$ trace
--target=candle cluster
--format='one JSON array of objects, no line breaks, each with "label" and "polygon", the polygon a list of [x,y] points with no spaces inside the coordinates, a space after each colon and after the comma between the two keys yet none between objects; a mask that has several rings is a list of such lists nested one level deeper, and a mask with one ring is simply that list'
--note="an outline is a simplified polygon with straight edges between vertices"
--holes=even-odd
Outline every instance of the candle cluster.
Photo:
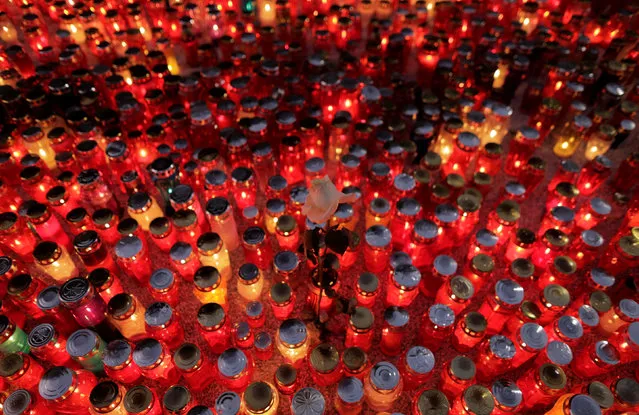
[{"label": "candle cluster", "polygon": [[3,0],[0,4],[0,248],[0,415],[214,415],[428,414],[477,415],[521,413],[559,415],[629,414],[639,410],[639,297],[637,293],[639,261],[639,147],[633,134],[639,103],[637,72],[639,11],[632,5],[614,8],[577,0],[517,1],[300,0],[142,1]]}]

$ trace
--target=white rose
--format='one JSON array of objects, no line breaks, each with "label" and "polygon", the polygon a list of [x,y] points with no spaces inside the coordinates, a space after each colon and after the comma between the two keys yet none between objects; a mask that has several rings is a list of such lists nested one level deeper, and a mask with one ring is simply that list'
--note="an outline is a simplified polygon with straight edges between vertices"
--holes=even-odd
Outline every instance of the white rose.
[{"label": "white rose", "polygon": [[310,187],[308,196],[301,212],[308,217],[308,219],[315,223],[323,223],[330,219],[337,209],[339,203],[349,203],[356,200],[356,194],[346,195],[338,190],[327,175],[322,178],[313,180]]}]

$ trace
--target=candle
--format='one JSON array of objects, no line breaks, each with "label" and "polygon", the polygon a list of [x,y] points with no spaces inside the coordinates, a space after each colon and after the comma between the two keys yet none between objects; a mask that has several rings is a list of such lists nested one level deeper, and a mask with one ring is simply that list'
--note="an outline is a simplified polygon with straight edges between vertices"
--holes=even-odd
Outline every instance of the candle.
[{"label": "candle", "polygon": [[237,348],[230,348],[225,351],[218,357],[217,364],[217,368],[221,382],[228,389],[239,392],[245,391],[253,377],[254,363],[250,354],[246,354],[241,350]]},{"label": "candle", "polygon": [[78,276],[79,272],[72,259],[64,247],[52,241],[45,241],[39,243],[35,248],[33,252],[34,257],[43,271],[57,281],[64,282],[69,280]]},{"label": "candle", "polygon": [[95,373],[102,373],[104,368],[102,359],[106,344],[94,331],[87,329],[80,329],[70,335],[67,340],[66,345],[66,350],[69,355],[85,369]]},{"label": "candle", "polygon": [[55,411],[47,406],[45,402],[37,393],[25,390],[26,389],[17,389],[7,396],[3,403],[3,407],[4,413],[8,414],[33,415],[54,415]]},{"label": "candle", "polygon": [[150,292],[154,300],[160,302],[164,302],[168,304],[172,307],[176,307],[179,299],[179,284],[174,274],[171,270],[164,268],[160,268],[153,271],[149,280],[149,284]]},{"label": "candle", "polygon": [[602,409],[598,403],[590,396],[583,394],[566,393],[559,398],[551,409],[545,414],[548,415],[583,414],[599,414],[603,413]]},{"label": "candle", "polygon": [[91,390],[96,386],[97,380],[94,374],[86,370],[73,370],[66,367],[57,366],[49,369],[42,377],[39,384],[39,394],[46,402],[49,407],[54,407],[57,411],[61,411],[71,413],[80,413],[85,412],[90,406],[89,398]]},{"label": "candle", "polygon": [[360,274],[357,282],[356,291],[356,298],[358,305],[365,307],[372,307],[374,304],[380,290],[378,277],[374,274],[369,272],[364,272]]},{"label": "candle", "polygon": [[370,228],[371,226],[376,225],[388,226],[390,222],[392,214],[391,206],[387,199],[378,197],[373,199],[368,206],[366,213],[365,224],[366,229]]},{"label": "candle", "polygon": [[221,305],[213,303],[203,304],[198,311],[197,317],[198,323],[198,330],[207,342],[213,352],[220,353],[228,348],[230,344],[230,336],[231,326],[230,321],[227,317],[223,307]]},{"label": "candle", "polygon": [[377,411],[382,411],[389,410],[400,396],[403,389],[403,384],[401,376],[397,368],[392,364],[388,362],[379,362],[371,368],[369,375],[365,378],[364,387],[365,398],[369,407]]},{"label": "candle", "polygon": [[413,346],[405,353],[399,364],[399,368],[404,384],[404,388],[407,390],[411,390],[419,387],[429,380],[435,365],[435,357],[429,349],[421,346]]},{"label": "candle", "polygon": [[297,223],[292,215],[282,215],[278,220],[276,227],[276,239],[281,249],[295,250],[299,244],[299,231],[297,227]]},{"label": "candle", "polygon": [[306,325],[300,320],[296,319],[288,319],[283,321],[278,330],[276,340],[276,346],[286,361],[296,367],[300,365],[306,356],[309,346],[309,342]]},{"label": "candle", "polygon": [[36,245],[36,240],[34,235],[27,227],[24,219],[13,212],[5,212],[0,214],[0,238],[5,246],[19,256],[22,260],[31,262],[32,253]]},{"label": "candle", "polygon": [[40,379],[44,373],[43,367],[29,355],[19,352],[4,355],[0,360],[0,376],[11,384],[12,388],[18,389],[25,389],[34,393],[38,388],[38,384]]},{"label": "candle", "polygon": [[338,351],[333,345],[326,343],[322,343],[311,350],[308,359],[311,376],[316,385],[321,386],[326,386],[331,385],[339,381],[343,374]]},{"label": "candle", "polygon": [[452,343],[453,347],[459,352],[467,352],[480,343],[486,333],[487,324],[487,319],[480,312],[468,312],[457,323],[453,332]]},{"label": "candle", "polygon": [[424,345],[432,350],[438,350],[441,345],[442,340],[452,333],[455,315],[452,309],[445,305],[441,304],[433,304],[423,316],[421,322],[421,328],[419,333],[420,337],[420,344]]},{"label": "candle", "polygon": [[139,301],[133,295],[125,293],[120,293],[111,298],[107,305],[109,321],[116,327],[124,337],[132,341],[142,338],[146,332],[144,321],[145,309]]},{"label": "candle", "polygon": [[387,287],[385,303],[387,305],[398,306],[409,306],[417,296],[419,292],[418,288],[421,278],[421,274],[415,266],[408,264],[403,264],[392,270],[390,276],[392,284]]},{"label": "candle", "polygon": [[339,415],[353,415],[361,413],[363,405],[364,395],[364,388],[363,384],[359,379],[352,377],[346,377],[341,379],[337,387],[337,396],[335,399],[335,408]]},{"label": "candle", "polygon": [[539,293],[536,303],[541,311],[541,315],[538,320],[540,324],[546,325],[565,310],[570,302],[570,295],[567,289],[560,285],[556,284],[548,284]]},{"label": "candle", "polygon": [[521,376],[517,383],[519,384],[524,396],[524,407],[528,409],[540,408],[546,406],[551,403],[560,395],[566,392],[567,377],[564,371],[560,367],[553,364],[544,364],[536,370],[531,371]]},{"label": "candle", "polygon": [[228,251],[225,247],[221,238],[217,233],[211,232],[206,232],[199,237],[197,241],[197,246],[200,262],[204,266],[209,266],[217,269],[225,282],[229,280],[231,276],[231,270],[230,259]]},{"label": "candle", "polygon": [[431,275],[427,275],[422,278],[420,285],[420,292],[425,296],[429,298],[434,297],[441,286],[455,274],[457,270],[457,262],[451,257],[447,255],[439,255],[433,260]]},{"label": "candle", "polygon": [[173,353],[173,360],[177,368],[186,381],[190,390],[196,392],[200,392],[210,385],[215,379],[215,370],[208,358],[202,354],[199,348],[195,344],[189,343],[184,343]]},{"label": "candle", "polygon": [[136,236],[125,236],[119,240],[115,247],[115,251],[116,257],[121,268],[127,270],[126,272],[130,277],[134,278],[141,283],[145,283],[150,277],[152,272],[150,260],[144,241]]},{"label": "candle", "polygon": [[491,379],[502,374],[511,368],[513,359],[517,351],[515,345],[511,339],[502,335],[494,335],[483,341],[479,347],[479,352],[475,360],[476,368],[477,378],[483,381]]},{"label": "candle", "polygon": [[275,372],[274,376],[275,384],[279,392],[280,393],[286,396],[292,395],[297,389],[298,384],[297,379],[297,370],[292,365],[288,364],[281,364]]},{"label": "candle", "polygon": [[494,398],[490,390],[483,386],[477,385],[471,385],[463,391],[463,393],[456,397],[452,405],[451,414],[460,415],[484,413],[492,413],[494,409],[495,403]]},{"label": "candle", "polygon": [[155,380],[164,385],[170,385],[175,383],[179,380],[180,375],[173,362],[167,346],[156,339],[148,338],[141,340],[136,343],[133,353],[133,360],[140,369],[143,375],[150,379]]},{"label": "candle", "polygon": [[346,332],[345,347],[358,347],[365,351],[370,350],[374,333],[373,329],[374,317],[371,311],[367,308],[358,306],[350,316]]},{"label": "candle", "polygon": [[175,311],[166,303],[160,302],[156,302],[149,305],[144,314],[145,329],[146,333],[158,340],[163,342],[169,349],[174,349],[182,343],[184,339],[184,330]]},{"label": "candle", "polygon": [[465,356],[456,356],[453,359],[446,363],[442,371],[442,374],[439,385],[439,389],[445,394],[447,398],[451,399],[457,396],[470,385],[472,385],[475,375],[476,370],[473,361],[469,358]]},{"label": "candle", "polygon": [[495,407],[492,413],[498,415],[507,415],[511,413],[517,413],[517,411],[521,409],[523,400],[523,393],[516,383],[512,381],[504,379],[498,379],[492,383],[491,390],[495,403]]},{"label": "candle", "polygon": [[160,415],[163,413],[161,404],[158,399],[154,391],[143,385],[131,387],[124,396],[124,407],[128,414],[153,415]]},{"label": "candle", "polygon": [[206,208],[210,225],[212,231],[218,234],[222,239],[228,250],[233,251],[239,246],[239,238],[237,232],[237,226],[233,214],[232,208],[227,199],[220,197],[216,197],[207,201]]},{"label": "candle", "polygon": [[66,343],[67,339],[65,334],[58,332],[54,326],[48,323],[44,323],[36,326],[32,329],[28,336],[28,343],[32,354],[39,359],[50,363],[56,366],[72,366],[76,363],[72,359],[66,352]]},{"label": "candle", "polygon": [[403,346],[402,343],[409,320],[409,315],[407,310],[401,307],[391,306],[384,311],[384,324],[382,330],[382,337],[380,346],[383,353],[388,356],[395,356],[400,354]]},{"label": "candle", "polygon": [[89,398],[91,405],[90,410],[98,414],[119,415],[126,415],[126,411],[124,407],[124,398],[126,391],[124,387],[112,381],[108,380],[99,382],[91,391]]},{"label": "candle", "polygon": [[155,199],[146,193],[140,192],[136,192],[130,196],[127,205],[129,215],[138,222],[138,223],[145,231],[149,230],[150,223],[156,218],[164,216],[162,210]]},{"label": "candle", "polygon": [[56,286],[50,286],[41,290],[37,295],[36,303],[39,309],[44,313],[45,319],[55,324],[56,329],[63,334],[69,334],[79,328],[78,324],[71,313],[61,304],[62,301],[59,294],[61,290]]}]

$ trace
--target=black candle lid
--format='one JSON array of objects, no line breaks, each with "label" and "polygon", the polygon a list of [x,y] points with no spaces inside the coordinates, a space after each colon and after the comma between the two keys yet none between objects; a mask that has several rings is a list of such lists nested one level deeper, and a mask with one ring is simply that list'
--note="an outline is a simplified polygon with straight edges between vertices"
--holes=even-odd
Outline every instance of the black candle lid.
[{"label": "black candle lid", "polygon": [[47,344],[53,339],[54,339],[56,334],[53,325],[47,323],[43,323],[36,326],[31,330],[28,336],[28,343],[32,348],[36,348],[41,347]]},{"label": "black candle lid", "polygon": [[10,257],[6,256],[0,256],[0,275],[4,275],[6,274],[11,270],[13,266],[15,261]]},{"label": "black candle lid", "polygon": [[114,404],[119,394],[119,389],[118,385],[114,382],[109,380],[105,380],[98,383],[92,390],[89,396],[89,400],[92,406],[99,409],[107,408]]},{"label": "black candle lid", "polygon": [[22,353],[9,353],[0,358],[0,376],[5,377],[10,377],[14,375],[24,368],[24,357]]},{"label": "black candle lid", "polygon": [[142,368],[154,365],[163,354],[163,348],[161,344],[158,340],[151,338],[146,338],[136,343],[133,352],[133,359],[136,364]]},{"label": "black candle lid", "polygon": [[54,258],[54,255],[58,252],[60,248],[59,248],[58,244],[52,241],[42,241],[34,248],[33,255],[37,261],[41,262],[45,262],[49,261]]},{"label": "black candle lid", "polygon": [[250,263],[246,263],[242,265],[241,264],[238,274],[241,280],[246,281],[251,281],[255,279],[259,276],[259,268],[254,264]]},{"label": "black candle lid", "polygon": [[132,352],[132,348],[130,344],[125,340],[114,340],[107,344],[102,359],[105,366],[110,367],[116,367],[120,366],[126,362],[131,356]]},{"label": "black candle lid", "polygon": [[154,398],[152,391],[147,387],[143,385],[139,385],[133,387],[126,392],[124,399],[124,407],[127,412],[133,414],[141,413],[147,410],[152,405]]},{"label": "black candle lid", "polygon": [[44,373],[39,383],[39,395],[46,400],[55,400],[65,395],[72,386],[74,381],[75,375],[71,369],[61,366],[57,366],[51,368]]},{"label": "black candle lid", "polygon": [[69,280],[62,285],[59,292],[59,296],[61,301],[64,305],[72,305],[77,302],[83,299],[89,292],[91,287],[89,282],[87,279],[78,277]]},{"label": "black candle lid", "polygon": [[254,226],[246,229],[243,234],[243,241],[250,245],[257,245],[261,243],[265,240],[266,234],[263,229],[259,227]]},{"label": "black candle lid", "polygon": [[3,404],[3,415],[23,415],[29,413],[29,409],[32,403],[33,398],[30,392],[24,389],[18,389],[11,393],[6,399]]},{"label": "black candle lid", "polygon": [[164,408],[171,412],[180,412],[188,405],[191,400],[191,394],[189,390],[184,386],[180,385],[173,385],[168,388],[164,395],[163,400],[163,404]]},{"label": "black candle lid", "polygon": [[78,251],[83,251],[94,246],[96,244],[101,242],[100,238],[97,232],[93,230],[86,230],[75,236],[73,240],[73,244],[74,248]]},{"label": "black candle lid", "polygon": [[214,415],[212,411],[206,406],[202,405],[196,405],[188,411],[186,415]]},{"label": "black candle lid", "polygon": [[22,293],[29,289],[34,280],[32,275],[25,273],[15,275],[9,279],[7,286],[7,294],[20,297]]},{"label": "black candle lid", "polygon": [[77,180],[80,185],[89,185],[93,183],[99,179],[100,178],[100,174],[98,170],[94,169],[85,169],[80,172],[77,177]]},{"label": "black candle lid", "polygon": [[210,251],[214,251],[218,249],[218,248],[222,242],[222,240],[218,234],[214,232],[206,232],[199,237],[197,241],[197,245],[198,249],[206,252]]},{"label": "black candle lid", "polygon": [[216,197],[209,200],[206,204],[206,210],[210,215],[217,216],[221,215],[228,211],[230,204],[228,200],[224,198],[220,197]]},{"label": "black candle lid", "polygon": [[165,234],[170,230],[171,224],[170,220],[166,217],[157,217],[150,222],[149,226],[149,230],[151,234],[157,236],[161,236]]},{"label": "black candle lid", "polygon": [[100,340],[97,334],[91,330],[87,329],[81,329],[72,333],[67,339],[66,348],[67,353],[73,358],[80,358],[85,356],[98,347]]}]

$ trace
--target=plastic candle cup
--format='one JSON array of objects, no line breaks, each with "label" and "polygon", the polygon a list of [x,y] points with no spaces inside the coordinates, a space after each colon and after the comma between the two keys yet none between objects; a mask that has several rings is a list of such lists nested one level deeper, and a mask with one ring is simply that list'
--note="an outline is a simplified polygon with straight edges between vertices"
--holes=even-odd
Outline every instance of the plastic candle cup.
[{"label": "plastic candle cup", "polygon": [[472,258],[466,267],[464,273],[466,277],[472,282],[474,287],[478,290],[488,281],[492,281],[492,275],[495,265],[493,258],[485,254],[478,254]]},{"label": "plastic candle cup", "polygon": [[428,298],[436,297],[435,296],[440,287],[456,273],[457,269],[457,262],[451,257],[447,255],[438,255],[434,260],[432,266],[432,271],[431,275],[425,274],[421,280],[420,287],[420,292]]},{"label": "plastic candle cup", "polygon": [[246,304],[245,310],[245,314],[247,318],[247,322],[249,326],[253,329],[261,328],[265,323],[266,315],[264,311],[264,307],[262,303],[258,301],[253,301]]},{"label": "plastic candle cup", "polygon": [[208,266],[215,267],[219,272],[226,283],[231,279],[231,267],[229,253],[224,244],[221,238],[217,233],[212,232],[208,232],[203,234],[198,238],[196,243],[200,262],[203,266]]},{"label": "plastic candle cup", "polygon": [[539,324],[545,325],[549,323],[560,314],[565,311],[570,302],[570,294],[566,288],[557,284],[549,284],[540,291],[539,296],[536,303],[542,313],[538,320]]},{"label": "plastic candle cup", "polygon": [[479,312],[469,312],[459,319],[453,332],[452,341],[453,347],[459,352],[468,352],[481,342],[485,335],[488,323],[486,318]]},{"label": "plastic candle cup", "polygon": [[39,243],[34,249],[33,254],[38,264],[45,273],[59,282],[64,282],[76,277],[79,275],[79,271],[75,265],[71,257],[65,248],[52,241],[45,241]]},{"label": "plastic candle cup", "polygon": [[222,239],[225,245],[229,251],[233,251],[238,247],[240,243],[237,231],[237,226],[233,214],[232,208],[228,200],[222,197],[216,197],[206,202],[206,210],[211,230],[219,235]]},{"label": "plastic candle cup", "polygon": [[384,324],[382,330],[382,336],[380,346],[383,353],[388,356],[395,356],[400,354],[403,346],[402,342],[406,331],[409,320],[409,315],[407,310],[401,307],[391,306],[384,311]]},{"label": "plastic candle cup", "polygon": [[312,378],[315,384],[319,386],[326,386],[334,384],[339,381],[343,374],[338,351],[334,346],[328,343],[322,343],[312,349],[308,357],[309,366]]},{"label": "plastic candle cup", "polygon": [[192,187],[184,184],[181,184],[174,187],[170,195],[169,200],[172,207],[176,210],[186,209],[195,212],[197,218],[197,222],[200,227],[204,227],[207,223],[205,215],[200,203]]},{"label": "plastic candle cup", "polygon": [[570,241],[568,235],[559,229],[547,229],[544,233],[534,244],[531,259],[536,269],[544,270],[553,262],[554,258],[562,254],[567,247]]},{"label": "plastic candle cup", "polygon": [[180,345],[184,339],[184,330],[175,311],[167,303],[159,302],[154,302],[146,310],[144,316],[146,331],[149,335],[161,341],[170,349],[174,349]]},{"label": "plastic candle cup", "polygon": [[28,354],[20,353],[11,353],[3,356],[0,360],[0,375],[5,381],[9,382],[12,388],[19,388],[28,390],[32,392],[37,391],[39,381],[44,372],[43,367]]},{"label": "plastic candle cup", "polygon": [[475,364],[478,379],[484,381],[489,380],[504,373],[511,368],[513,358],[516,354],[516,347],[512,340],[502,335],[495,335],[486,339],[481,343]]},{"label": "plastic candle cup", "polygon": [[375,301],[379,294],[380,289],[378,277],[374,274],[369,272],[364,272],[360,274],[357,282],[356,291],[356,297],[358,305],[365,307],[372,307],[375,303]]},{"label": "plastic candle cup", "polygon": [[295,319],[289,319],[282,322],[278,330],[276,338],[276,346],[286,361],[296,367],[300,366],[307,354],[309,346],[309,342],[306,325],[301,320]]},{"label": "plastic candle cup", "polygon": [[272,385],[266,382],[258,381],[250,384],[242,394],[242,407],[247,415],[272,415],[278,413],[279,407],[279,396]]},{"label": "plastic candle cup", "polygon": [[455,320],[455,314],[453,310],[447,306],[442,304],[433,304],[423,316],[421,321],[419,333],[420,343],[432,350],[438,350],[443,340],[452,333],[453,327]]},{"label": "plastic candle cup", "polygon": [[380,411],[389,410],[402,393],[403,387],[403,382],[399,370],[392,364],[388,362],[379,362],[371,368],[369,375],[365,378],[364,387],[365,398],[369,407],[375,410]]},{"label": "plastic candle cup", "polygon": [[61,366],[57,366],[49,369],[42,377],[39,384],[39,394],[46,402],[48,406],[53,407],[58,411],[70,413],[81,413],[87,410],[90,406],[89,398],[91,390],[96,386],[97,380],[94,374],[86,370],[74,370]]},{"label": "plastic candle cup", "polygon": [[139,223],[140,227],[146,231],[148,231],[151,222],[156,218],[164,216],[164,213],[155,199],[146,193],[140,192],[136,192],[130,196],[127,205],[129,215]]},{"label": "plastic candle cup", "polygon": [[180,379],[180,375],[173,362],[167,346],[155,339],[147,338],[136,343],[133,352],[133,360],[140,369],[143,375],[150,379],[155,380],[164,385],[168,385],[175,384]]},{"label": "plastic candle cup", "polygon": [[391,205],[387,199],[379,197],[372,199],[367,208],[365,219],[365,225],[367,229],[374,225],[389,226],[392,215],[392,209]]},{"label": "plastic candle cup", "polygon": [[179,283],[172,271],[166,268],[160,268],[153,271],[149,280],[149,284],[150,292],[155,301],[168,303],[172,307],[176,307],[179,300]]},{"label": "plastic candle cup", "polygon": [[107,376],[114,380],[128,385],[136,383],[142,376],[141,370],[133,360],[133,348],[131,344],[125,340],[115,340],[107,344],[103,356],[104,369]]},{"label": "plastic candle cup", "polygon": [[435,365],[435,357],[430,350],[422,346],[413,346],[405,353],[399,363],[399,368],[404,384],[405,390],[412,390],[417,388],[422,385],[430,379]]},{"label": "plastic candle cup", "polygon": [[512,413],[516,413],[522,408],[523,398],[523,393],[516,383],[512,381],[504,379],[498,379],[492,383],[491,390],[495,403],[495,407],[492,413],[499,415],[507,415]]},{"label": "plastic candle cup", "polygon": [[517,223],[521,215],[519,204],[511,200],[506,200],[497,206],[496,210],[490,213],[487,226],[487,229],[494,233],[499,239],[498,245],[502,245],[510,239],[513,232],[515,231]]},{"label": "plastic candle cup", "polygon": [[256,334],[254,340],[255,354],[258,359],[263,361],[267,361],[272,357],[274,348],[273,344],[273,340],[270,334],[263,331]]},{"label": "plastic candle cup", "polygon": [[516,282],[510,279],[503,279],[496,282],[493,293],[485,299],[479,310],[486,318],[488,322],[487,332],[491,334],[497,333],[501,331],[514,310],[520,305],[524,298],[524,289]]},{"label": "plastic candle cup", "polygon": [[358,306],[350,316],[348,325],[346,332],[345,347],[358,347],[367,352],[372,346],[374,317],[371,311],[367,308]]},{"label": "plastic candle cup", "polygon": [[131,387],[124,396],[124,405],[127,415],[162,415],[163,411],[161,403],[156,395],[154,391],[143,385]]},{"label": "plastic candle cup", "polygon": [[292,365],[288,364],[281,364],[275,372],[274,377],[274,382],[279,393],[286,396],[291,396],[297,389],[298,384],[297,377],[297,371]]},{"label": "plastic candle cup", "polygon": [[126,391],[124,387],[110,380],[106,380],[99,383],[93,388],[89,396],[89,400],[91,404],[90,410],[96,414],[117,415],[128,415],[124,407],[124,398]]},{"label": "plastic candle cup", "polygon": [[198,330],[207,342],[214,353],[220,353],[228,348],[231,341],[230,334],[231,328],[230,320],[226,315],[224,309],[221,305],[213,303],[203,304],[198,311],[197,317],[198,321]]},{"label": "plastic candle cup", "polygon": [[281,249],[295,250],[299,243],[299,231],[294,217],[290,215],[283,215],[279,217],[275,230],[276,238]]},{"label": "plastic candle cup", "polygon": [[268,233],[272,234],[276,234],[276,227],[280,217],[285,214],[286,208],[286,204],[284,200],[278,198],[276,199],[271,199],[267,200],[264,221],[264,226]]},{"label": "plastic candle cup", "polygon": [[96,291],[106,303],[116,295],[122,293],[124,290],[118,277],[110,270],[106,268],[94,268],[89,274],[87,278]]},{"label": "plastic candle cup", "polygon": [[173,355],[173,360],[177,368],[181,373],[191,390],[195,392],[202,391],[215,381],[215,371],[210,361],[204,356],[196,345],[191,343],[184,343],[177,349]]},{"label": "plastic candle cup", "polygon": [[82,232],[74,237],[73,242],[73,246],[76,253],[80,258],[88,271],[98,268],[105,268],[113,272],[116,271],[116,265],[110,252],[107,245],[105,245],[96,231],[92,230],[88,230]]},{"label": "plastic candle cup", "polygon": [[66,335],[57,333],[53,325],[45,323],[35,326],[28,335],[28,343],[33,355],[43,361],[47,361],[56,366],[73,366],[74,362],[70,356],[66,353]]},{"label": "plastic candle cup", "polygon": [[242,392],[247,388],[253,377],[254,363],[250,354],[248,354],[237,348],[231,348],[224,351],[217,359],[217,369],[219,374],[219,378],[223,386],[235,392]]},{"label": "plastic candle cup", "polygon": [[132,294],[122,293],[113,297],[107,304],[107,313],[111,323],[118,328],[121,334],[126,338],[133,341],[143,337],[146,332],[144,319],[145,313],[145,309],[138,299],[136,299]]}]

